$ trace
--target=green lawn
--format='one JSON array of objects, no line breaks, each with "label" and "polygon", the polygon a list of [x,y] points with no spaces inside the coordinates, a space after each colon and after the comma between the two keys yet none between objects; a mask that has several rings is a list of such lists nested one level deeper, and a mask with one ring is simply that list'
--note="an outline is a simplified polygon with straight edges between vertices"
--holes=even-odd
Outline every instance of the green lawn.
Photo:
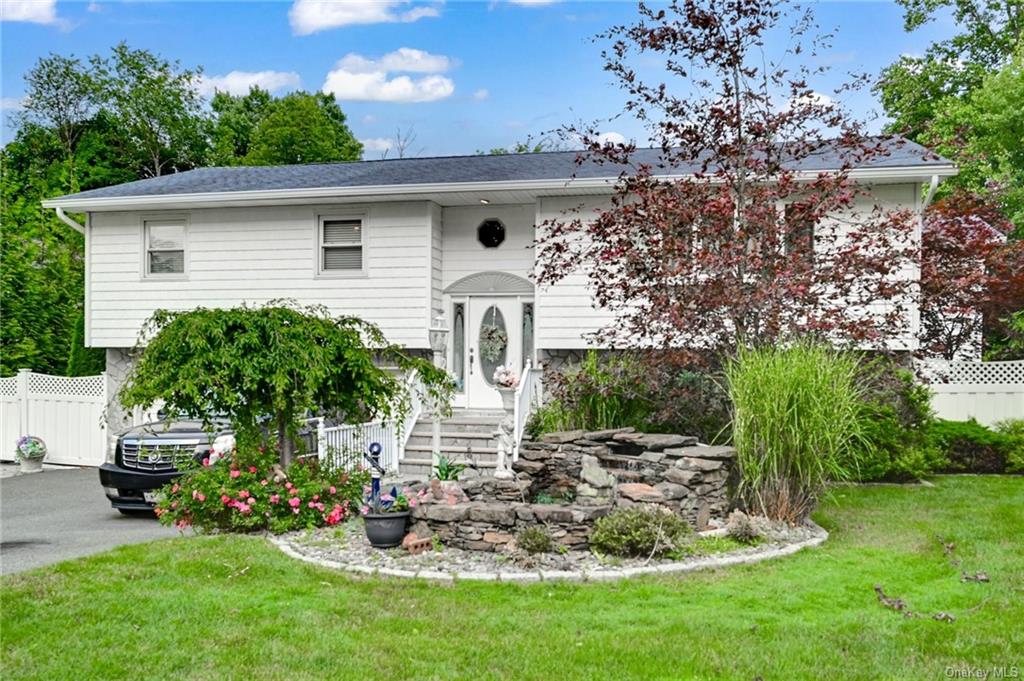
[{"label": "green lawn", "polygon": [[[208,679],[447,678],[674,678],[947,678],[946,667],[1024,667],[1024,477],[941,477],[934,488],[885,486],[840,488],[815,518],[833,534],[824,546],[773,562],[687,576],[590,585],[540,584],[525,586],[462,583],[449,587],[420,582],[358,579],[293,561],[257,537],[182,538],[129,547],[2,580],[2,674],[5,679],[182,678]],[[923,614],[945,611],[957,616],[954,623],[905,618],[879,605],[872,587],[876,582]],[[956,542],[954,554],[967,572],[987,571],[990,584],[965,583],[944,554],[940,540]]]}]

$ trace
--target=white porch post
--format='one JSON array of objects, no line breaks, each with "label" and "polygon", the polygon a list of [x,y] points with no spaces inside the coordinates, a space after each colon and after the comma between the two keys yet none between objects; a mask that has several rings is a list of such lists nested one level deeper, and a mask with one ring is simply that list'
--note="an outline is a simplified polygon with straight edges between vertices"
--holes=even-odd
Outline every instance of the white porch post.
[{"label": "white porch post", "polygon": [[[449,330],[446,326],[443,314],[438,314],[434,319],[429,332],[429,339],[433,354],[433,364],[442,370],[446,369],[447,341]],[[431,406],[432,418],[431,461],[431,471],[437,467],[441,445],[441,430],[440,411],[441,405],[435,401]]]}]

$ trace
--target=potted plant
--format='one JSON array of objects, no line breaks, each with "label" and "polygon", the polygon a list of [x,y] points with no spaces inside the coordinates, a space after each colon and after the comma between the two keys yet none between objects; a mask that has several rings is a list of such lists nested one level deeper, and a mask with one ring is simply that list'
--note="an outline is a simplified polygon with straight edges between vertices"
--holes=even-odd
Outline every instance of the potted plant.
[{"label": "potted plant", "polygon": [[393,486],[390,493],[381,493],[375,496],[371,495],[361,510],[363,518],[366,535],[372,546],[376,548],[391,548],[399,545],[405,536],[407,523],[411,514],[410,509],[417,504],[417,499],[407,488],[400,492]]},{"label": "potted plant", "polygon": [[16,447],[16,456],[19,462],[22,473],[33,473],[42,471],[42,464],[47,452],[45,444],[42,439],[34,436],[27,435],[18,439]]},{"label": "potted plant", "polygon": [[497,367],[493,375],[492,379],[502,398],[503,408],[508,412],[512,412],[514,408],[515,393],[519,383],[519,377],[513,368],[502,365]]}]

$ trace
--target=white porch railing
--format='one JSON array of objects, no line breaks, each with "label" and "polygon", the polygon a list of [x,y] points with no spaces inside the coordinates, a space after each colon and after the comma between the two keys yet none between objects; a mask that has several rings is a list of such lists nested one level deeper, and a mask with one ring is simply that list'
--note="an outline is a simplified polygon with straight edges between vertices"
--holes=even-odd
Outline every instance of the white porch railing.
[{"label": "white porch railing", "polygon": [[318,455],[321,459],[327,458],[334,466],[349,470],[367,465],[365,458],[370,444],[376,442],[382,446],[380,465],[389,472],[397,471],[413,429],[423,411],[424,397],[424,388],[416,372],[410,372],[404,383],[409,399],[408,411],[400,423],[396,420],[376,421],[360,424],[349,424],[325,428],[323,419],[317,419],[317,433]]},{"label": "white porch railing", "polygon": [[395,421],[379,421],[359,424],[324,427],[321,418],[318,430],[318,457],[322,460],[327,460],[335,467],[349,470],[368,467],[364,457],[371,443],[378,442],[382,448],[380,464],[386,471],[398,471],[400,441],[398,435],[398,429]]},{"label": "white porch railing", "polygon": [[531,362],[527,361],[521,375],[519,384],[516,390],[514,404],[514,437],[513,460],[517,460],[521,441],[526,425],[534,407],[540,404],[542,392],[541,379],[542,371],[532,366]]},{"label": "white porch railing", "polygon": [[417,371],[411,371],[405,382],[405,387],[409,397],[408,410],[402,423],[398,436],[401,444],[398,454],[399,459],[404,458],[405,450],[415,425],[423,413],[424,407],[425,389]]}]

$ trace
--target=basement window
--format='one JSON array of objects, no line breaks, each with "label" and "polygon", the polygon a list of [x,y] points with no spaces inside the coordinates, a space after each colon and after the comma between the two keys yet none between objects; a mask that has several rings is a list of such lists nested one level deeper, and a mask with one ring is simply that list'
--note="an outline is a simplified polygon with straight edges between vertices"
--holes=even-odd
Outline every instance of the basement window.
[{"label": "basement window", "polygon": [[363,220],[359,218],[339,218],[321,217],[320,222],[320,272],[361,272],[363,268]]},{"label": "basement window", "polygon": [[147,277],[181,276],[185,274],[186,268],[186,226],[184,220],[148,220],[144,222],[146,258],[145,265],[145,273]]}]

